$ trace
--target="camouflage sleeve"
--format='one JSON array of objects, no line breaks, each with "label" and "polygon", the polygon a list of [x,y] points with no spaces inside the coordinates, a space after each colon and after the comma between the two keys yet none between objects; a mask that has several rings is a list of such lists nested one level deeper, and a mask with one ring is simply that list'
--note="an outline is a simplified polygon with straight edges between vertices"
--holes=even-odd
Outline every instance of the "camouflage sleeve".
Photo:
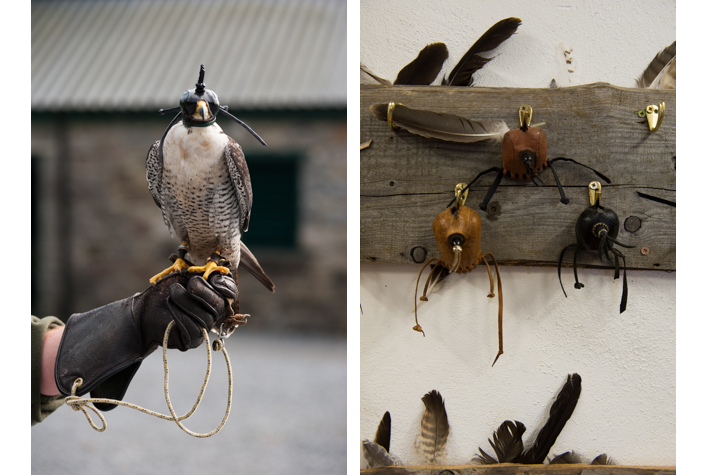
[{"label": "camouflage sleeve", "polygon": [[61,395],[53,396],[45,396],[40,393],[40,372],[42,348],[45,334],[48,330],[64,325],[65,324],[55,317],[46,317],[41,319],[32,315],[31,352],[31,421],[32,425],[39,423],[55,410],[63,404],[65,398]]}]

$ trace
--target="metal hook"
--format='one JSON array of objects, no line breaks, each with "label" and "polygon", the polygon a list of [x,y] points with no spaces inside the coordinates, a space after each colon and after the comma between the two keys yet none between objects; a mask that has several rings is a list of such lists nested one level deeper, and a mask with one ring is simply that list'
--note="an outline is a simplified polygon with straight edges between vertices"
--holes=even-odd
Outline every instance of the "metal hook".
[{"label": "metal hook", "polygon": [[393,131],[397,130],[399,127],[394,124],[393,119],[393,115],[394,109],[396,104],[394,102],[390,102],[388,105],[387,114],[387,121],[389,128]]},{"label": "metal hook", "polygon": [[524,130],[529,129],[532,119],[533,108],[530,105],[522,105],[519,109],[520,127]]},{"label": "metal hook", "polygon": [[589,195],[590,203],[592,207],[596,207],[600,205],[601,193],[601,184],[597,181],[593,181],[588,185],[589,191]]},{"label": "metal hook", "polygon": [[650,133],[656,132],[660,127],[662,123],[665,113],[665,102],[661,102],[658,106],[654,105],[648,105],[645,110],[645,114],[649,127]]},{"label": "metal hook", "polygon": [[452,212],[456,212],[460,207],[464,205],[467,199],[468,194],[469,190],[465,183],[458,183],[455,188],[455,200]]}]

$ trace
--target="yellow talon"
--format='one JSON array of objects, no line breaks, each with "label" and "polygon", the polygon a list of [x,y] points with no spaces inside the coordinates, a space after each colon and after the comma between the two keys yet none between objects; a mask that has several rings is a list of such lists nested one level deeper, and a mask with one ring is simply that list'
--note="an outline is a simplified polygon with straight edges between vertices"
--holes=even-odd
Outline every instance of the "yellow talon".
[{"label": "yellow talon", "polygon": [[218,266],[215,262],[210,260],[203,266],[194,266],[188,268],[188,272],[203,272],[203,277],[206,281],[210,274],[216,271],[218,271],[224,274],[228,274],[230,270],[226,267],[222,266]]},{"label": "yellow talon", "polygon": [[176,272],[180,272],[181,270],[189,267],[187,263],[181,258],[177,258],[172,266],[168,268],[156,275],[151,278],[150,281],[151,284],[156,284],[160,280],[170,274]]}]

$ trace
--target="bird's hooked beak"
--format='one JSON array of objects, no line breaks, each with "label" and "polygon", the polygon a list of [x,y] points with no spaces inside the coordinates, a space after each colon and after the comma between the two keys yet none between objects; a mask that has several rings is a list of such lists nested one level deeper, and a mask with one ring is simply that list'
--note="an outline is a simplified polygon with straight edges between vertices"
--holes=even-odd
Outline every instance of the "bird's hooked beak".
[{"label": "bird's hooked beak", "polygon": [[208,105],[205,100],[201,100],[197,102],[195,113],[190,117],[194,120],[200,122],[206,122],[211,121],[213,117]]}]

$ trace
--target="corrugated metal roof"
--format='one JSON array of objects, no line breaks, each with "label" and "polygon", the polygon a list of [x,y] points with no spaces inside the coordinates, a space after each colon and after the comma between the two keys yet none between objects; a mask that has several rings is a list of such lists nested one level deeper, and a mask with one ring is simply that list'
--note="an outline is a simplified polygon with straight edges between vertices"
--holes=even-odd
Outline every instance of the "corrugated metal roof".
[{"label": "corrugated metal roof", "polygon": [[217,93],[222,103],[234,108],[301,108],[346,107],[346,0],[266,0],[262,1],[196,0],[117,0],[99,1],[77,0],[32,1],[32,107],[34,111],[78,110],[140,110],[172,107],[178,104],[181,94],[197,82],[200,64],[206,65],[205,85]]}]

